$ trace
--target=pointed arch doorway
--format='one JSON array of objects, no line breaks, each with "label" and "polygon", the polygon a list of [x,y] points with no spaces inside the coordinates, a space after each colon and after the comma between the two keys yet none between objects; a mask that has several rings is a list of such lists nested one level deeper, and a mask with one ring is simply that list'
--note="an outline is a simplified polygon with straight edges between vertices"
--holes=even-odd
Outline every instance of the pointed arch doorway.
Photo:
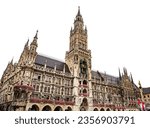
[{"label": "pointed arch doorway", "polygon": [[88,102],[87,98],[83,98],[82,102],[80,106],[80,111],[87,111],[88,109]]}]

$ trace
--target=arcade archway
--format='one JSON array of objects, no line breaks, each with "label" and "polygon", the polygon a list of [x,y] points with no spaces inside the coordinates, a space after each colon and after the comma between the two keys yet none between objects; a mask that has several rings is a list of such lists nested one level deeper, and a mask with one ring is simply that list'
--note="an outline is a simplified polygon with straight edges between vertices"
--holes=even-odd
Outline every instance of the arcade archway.
[{"label": "arcade archway", "polygon": [[30,111],[39,111],[39,107],[36,105],[32,105],[31,109],[30,107],[29,110]]},{"label": "arcade archway", "polygon": [[56,111],[63,111],[63,109],[59,106],[58,106],[53,110]]},{"label": "arcade archway", "polygon": [[96,109],[95,107],[93,111],[98,111],[97,107]]},{"label": "arcade archway", "polygon": [[42,111],[51,111],[52,110],[50,106],[46,105],[47,106],[43,107]]},{"label": "arcade archway", "polygon": [[71,107],[66,107],[68,108],[64,110],[66,111],[72,111],[72,108]]},{"label": "arcade archway", "polygon": [[80,106],[80,111],[84,111],[88,110],[88,102],[87,98],[83,98],[82,102]]},{"label": "arcade archway", "polygon": [[100,111],[105,111],[104,108],[101,108]]}]

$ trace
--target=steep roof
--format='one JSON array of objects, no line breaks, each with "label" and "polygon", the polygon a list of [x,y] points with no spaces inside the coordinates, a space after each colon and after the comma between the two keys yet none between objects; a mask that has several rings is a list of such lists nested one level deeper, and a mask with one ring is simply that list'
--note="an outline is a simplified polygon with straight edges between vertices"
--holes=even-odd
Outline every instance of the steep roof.
[{"label": "steep roof", "polygon": [[92,75],[92,78],[94,78],[94,77],[98,79],[104,78],[102,79],[106,80],[108,83],[117,84],[118,84],[119,78],[108,74],[96,71],[91,70],[93,71],[91,71]]},{"label": "steep roof", "polygon": [[46,66],[50,68],[54,68],[56,65],[56,70],[63,71],[65,65],[65,72],[71,73],[70,72],[67,64],[61,61],[48,57],[41,55],[38,54],[36,57],[35,61],[35,65],[36,64],[44,66],[46,63]]},{"label": "steep roof", "polygon": [[143,89],[143,93],[146,94],[150,94],[150,87],[146,88],[141,88]]}]

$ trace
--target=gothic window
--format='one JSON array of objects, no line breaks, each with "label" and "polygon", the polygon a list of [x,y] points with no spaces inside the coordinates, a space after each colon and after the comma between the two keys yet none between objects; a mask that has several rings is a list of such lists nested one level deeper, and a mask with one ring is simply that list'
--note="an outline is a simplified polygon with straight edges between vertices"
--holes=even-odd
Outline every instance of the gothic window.
[{"label": "gothic window", "polygon": [[67,91],[67,95],[69,95],[69,88]]},{"label": "gothic window", "polygon": [[47,92],[47,87],[45,87],[44,90],[44,92]]},{"label": "gothic window", "polygon": [[33,85],[34,90],[35,89],[35,85]]},{"label": "gothic window", "polygon": [[72,95],[72,89],[70,89],[69,94],[70,95]]},{"label": "gothic window", "polygon": [[87,90],[85,89],[84,88],[83,93],[87,93]]},{"label": "gothic window", "polygon": [[69,98],[66,98],[66,101],[69,101]]},{"label": "gothic window", "polygon": [[40,81],[41,77],[41,75],[38,75],[38,81]]},{"label": "gothic window", "polygon": [[58,80],[58,84],[61,85],[61,78],[56,79]]},{"label": "gothic window", "polygon": [[52,86],[51,91],[52,95],[53,94],[54,88],[54,86]]},{"label": "gothic window", "polygon": [[81,85],[81,81],[79,81],[80,86]]},{"label": "gothic window", "polygon": [[48,94],[50,91],[50,87],[48,87]]},{"label": "gothic window", "polygon": [[53,77],[53,84],[55,81],[55,77]]},{"label": "gothic window", "polygon": [[63,86],[61,90],[61,95],[63,95],[64,90]]},{"label": "gothic window", "polygon": [[47,78],[50,80],[48,80],[50,84],[51,82],[51,77]]},{"label": "gothic window", "polygon": [[65,85],[68,86],[69,86],[69,80],[65,80]]},{"label": "gothic window", "polygon": [[67,95],[67,89],[65,87],[65,95]]},{"label": "gothic window", "polygon": [[87,85],[87,81],[85,80],[84,79],[83,84]]},{"label": "gothic window", "polygon": [[43,86],[40,87],[40,92],[43,92]]},{"label": "gothic window", "polygon": [[59,93],[58,92],[57,90],[59,89],[56,87],[55,88],[55,94]]},{"label": "gothic window", "polygon": [[58,89],[58,94],[60,94],[60,86]]},{"label": "gothic window", "polygon": [[80,88],[80,93],[81,95],[82,91]]},{"label": "gothic window", "polygon": [[39,85],[36,86],[36,91],[39,91]]}]

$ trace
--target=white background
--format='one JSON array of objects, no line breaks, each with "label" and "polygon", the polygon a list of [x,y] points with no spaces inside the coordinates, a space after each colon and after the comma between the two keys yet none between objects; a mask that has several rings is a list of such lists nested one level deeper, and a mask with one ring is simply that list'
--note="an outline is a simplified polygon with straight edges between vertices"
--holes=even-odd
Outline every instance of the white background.
[{"label": "white background", "polygon": [[150,40],[150,0],[0,0],[0,61],[0,76],[1,76],[6,67],[8,62],[13,58],[15,62],[17,62],[25,44],[29,37],[31,43],[37,29],[39,30],[38,41],[39,46],[37,51],[64,61],[65,56],[65,52],[69,49],[69,35],[70,29],[73,24],[74,19],[77,13],[78,6],[80,6],[84,22],[87,27],[88,31],[88,39],[89,47],[92,51],[92,69],[107,73],[118,77],[118,68],[122,68],[125,67],[128,69],[128,73],[132,73],[134,81],[137,85],[139,79],[143,87],[147,87],[150,86],[149,74],[150,68],[150,60],[149,62],[150,54],[149,46]]}]

